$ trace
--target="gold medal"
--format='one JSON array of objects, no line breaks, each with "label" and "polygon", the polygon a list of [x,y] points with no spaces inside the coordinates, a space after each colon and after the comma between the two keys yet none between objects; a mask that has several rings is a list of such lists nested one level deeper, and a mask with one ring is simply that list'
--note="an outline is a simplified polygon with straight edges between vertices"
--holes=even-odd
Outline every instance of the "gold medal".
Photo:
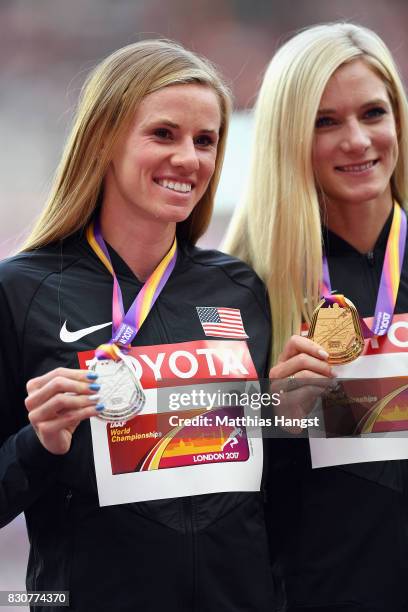
[{"label": "gold medal", "polygon": [[328,362],[331,364],[342,364],[347,363],[357,358],[361,353],[364,347],[364,340],[358,313],[353,303],[342,295],[335,295],[328,299],[323,298],[318,305],[313,314],[308,337],[320,345],[329,355]]}]

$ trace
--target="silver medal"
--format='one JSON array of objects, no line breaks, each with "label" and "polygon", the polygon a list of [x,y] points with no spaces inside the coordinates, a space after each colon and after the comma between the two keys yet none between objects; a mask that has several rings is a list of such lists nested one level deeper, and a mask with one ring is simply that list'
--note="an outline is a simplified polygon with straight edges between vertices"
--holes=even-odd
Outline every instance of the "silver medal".
[{"label": "silver medal", "polygon": [[102,360],[94,359],[89,368],[91,370],[98,374],[98,382],[101,386],[99,402],[106,407],[98,414],[99,418],[109,421],[124,421],[128,420],[140,412],[143,408],[146,400],[144,391],[132,365],[131,358],[123,354],[117,362],[111,359]]}]

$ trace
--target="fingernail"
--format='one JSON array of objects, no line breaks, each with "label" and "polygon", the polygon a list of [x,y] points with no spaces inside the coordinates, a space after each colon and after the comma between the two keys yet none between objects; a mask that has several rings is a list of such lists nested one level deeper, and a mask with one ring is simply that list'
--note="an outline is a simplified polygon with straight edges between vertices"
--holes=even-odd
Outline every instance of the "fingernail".
[{"label": "fingernail", "polygon": [[97,379],[99,375],[97,373],[93,372],[89,372],[86,374],[86,378],[90,380],[95,380]]},{"label": "fingernail", "polygon": [[99,403],[101,404],[97,404],[95,408],[99,412],[103,410],[104,410],[105,406],[103,403]]},{"label": "fingernail", "polygon": [[99,384],[93,383],[89,385],[89,389],[93,391],[99,391],[101,387],[100,386]]},{"label": "fingernail", "polygon": [[327,359],[329,356],[329,354],[325,351],[323,349],[319,349],[318,352],[319,355],[325,359]]},{"label": "fingernail", "polygon": [[95,402],[99,401],[100,397],[100,395],[98,394],[93,394],[95,395],[91,395],[87,398],[91,401],[95,401]]}]

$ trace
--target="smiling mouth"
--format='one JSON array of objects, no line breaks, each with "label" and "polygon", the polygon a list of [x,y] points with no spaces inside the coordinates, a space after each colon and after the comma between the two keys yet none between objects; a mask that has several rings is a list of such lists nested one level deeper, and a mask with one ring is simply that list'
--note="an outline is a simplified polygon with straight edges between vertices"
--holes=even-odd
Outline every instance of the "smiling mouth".
[{"label": "smiling mouth", "polygon": [[194,187],[191,182],[184,182],[174,181],[166,179],[154,179],[155,182],[160,186],[170,190],[180,193],[189,193]]},{"label": "smiling mouth", "polygon": [[336,170],[344,173],[357,174],[367,171],[373,167],[377,164],[379,160],[377,159],[375,160],[371,160],[363,163],[357,164],[352,164],[340,166],[336,166],[335,169]]}]

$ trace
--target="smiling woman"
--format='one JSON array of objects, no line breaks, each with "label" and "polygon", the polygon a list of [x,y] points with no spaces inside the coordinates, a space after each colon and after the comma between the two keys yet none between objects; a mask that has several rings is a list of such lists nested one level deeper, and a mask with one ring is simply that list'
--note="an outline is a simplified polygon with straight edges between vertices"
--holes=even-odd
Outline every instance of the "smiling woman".
[{"label": "smiling woman", "polygon": [[[25,511],[31,544],[26,588],[47,591],[69,591],[71,609],[78,612],[118,610],[122,612],[176,610],[272,612],[276,600],[261,495],[263,448],[260,437],[249,440],[246,427],[214,427],[210,417],[198,431],[186,425],[174,427],[168,420],[168,398],[173,388],[188,385],[194,398],[196,383],[221,377],[225,385],[246,374],[253,378],[266,376],[271,323],[264,285],[244,263],[220,253],[194,247],[208,225],[221,169],[231,104],[228,90],[211,63],[169,41],[143,41],[118,50],[95,68],[84,87],[75,120],[48,202],[22,252],[0,265],[0,316],[2,323],[0,343],[0,526]],[[190,416],[195,405],[184,406],[181,415]]]},{"label": "smiling woman", "polygon": [[398,158],[398,141],[397,128],[391,100],[384,82],[373,69],[362,60],[356,60],[340,67],[328,82],[321,99],[316,121],[316,132],[312,157],[313,168],[322,203],[330,220],[330,227],[340,235],[348,234],[349,241],[364,253],[372,248],[372,238],[359,229],[350,236],[345,225],[355,213],[354,206],[359,205],[359,214],[367,216],[374,207],[379,227],[384,224],[391,211],[392,205],[391,180]]},{"label": "smiling woman", "polygon": [[[227,242],[228,250],[253,265],[268,286],[273,320],[273,361],[270,378],[288,378],[287,416],[305,416],[326,387],[333,387],[332,378],[358,379],[351,399],[337,392],[321,405],[323,428],[318,439],[285,441],[280,449],[275,444],[276,461],[271,469],[270,526],[274,547],[281,545],[280,560],[284,571],[289,612],[405,612],[408,608],[408,478],[406,438],[390,439],[393,431],[408,429],[406,399],[394,406],[383,398],[384,390],[395,377],[408,375],[408,348],[400,342],[397,353],[392,343],[394,325],[408,326],[408,261],[406,212],[408,205],[408,102],[390,51],[373,31],[346,22],[313,26],[297,34],[279,49],[268,66],[256,104],[254,145],[248,191],[242,208],[235,216]],[[352,439],[368,418],[371,429],[364,429],[364,439]],[[309,339],[301,336],[302,325],[309,328]],[[386,432],[389,439],[375,437],[377,431]],[[320,338],[321,346],[311,338]]]},{"label": "smiling woman", "polygon": [[[127,252],[128,264],[140,279],[145,280],[151,270],[148,261],[143,261],[139,251],[146,253],[146,246],[156,243],[156,247],[165,252],[169,249],[174,238],[176,223],[186,220],[205,193],[215,169],[221,118],[219,100],[214,90],[207,85],[174,85],[150,94],[143,99],[137,110],[129,130],[116,145],[112,156],[112,160],[105,177],[101,216],[102,233],[110,244],[115,245],[118,253],[123,256]],[[127,228],[132,229],[127,236],[121,224],[115,223],[120,218],[127,219]]]}]

